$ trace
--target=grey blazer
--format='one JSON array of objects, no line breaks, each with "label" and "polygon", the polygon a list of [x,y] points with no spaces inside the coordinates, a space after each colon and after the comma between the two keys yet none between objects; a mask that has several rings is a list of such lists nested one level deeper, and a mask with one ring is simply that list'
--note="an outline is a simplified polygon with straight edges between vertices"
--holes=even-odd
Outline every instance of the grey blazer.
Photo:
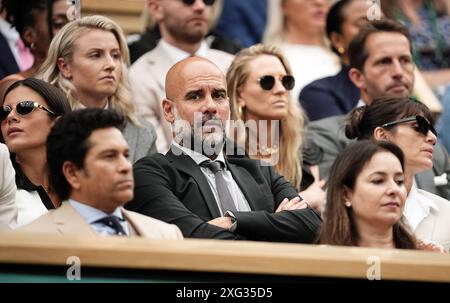
[{"label": "grey blazer", "polygon": [[129,121],[127,123],[123,131],[123,135],[128,144],[130,148],[130,153],[129,160],[134,164],[138,160],[144,157],[157,153],[156,144],[155,144],[157,136],[154,128],[152,124],[148,122],[141,118],[139,118],[140,126],[136,125]]},{"label": "grey blazer", "polygon": [[[322,153],[319,163],[319,170],[321,178],[328,178],[329,172],[334,160],[339,153],[354,140],[348,139],[345,135],[345,115],[325,118],[308,123],[306,137],[318,145]],[[434,182],[434,177],[447,173],[450,177],[450,166],[448,153],[442,145],[436,144],[433,157],[433,168],[416,175],[416,179],[417,187],[424,190],[440,196],[450,201],[450,184],[437,186]]]}]

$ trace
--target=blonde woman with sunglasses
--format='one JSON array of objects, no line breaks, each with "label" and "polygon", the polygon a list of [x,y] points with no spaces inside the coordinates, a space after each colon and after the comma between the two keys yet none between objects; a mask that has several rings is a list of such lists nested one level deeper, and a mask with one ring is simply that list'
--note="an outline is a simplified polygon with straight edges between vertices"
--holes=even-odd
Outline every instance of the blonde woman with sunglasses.
[{"label": "blonde woman with sunglasses", "polygon": [[426,105],[409,98],[384,98],[376,100],[370,105],[354,109],[349,115],[346,127],[346,134],[349,139],[357,138],[359,140],[368,139],[378,141],[388,141],[397,145],[401,148],[405,156],[405,183],[408,195],[403,213],[409,226],[419,240],[436,242],[448,250],[450,245],[450,201],[418,188],[414,179],[415,175],[433,167],[433,155],[436,142],[436,132],[433,127],[431,114]]},{"label": "blonde woman with sunglasses", "polygon": [[51,128],[58,117],[71,111],[69,103],[63,92],[57,88],[41,80],[29,78],[12,83],[5,93],[3,105],[0,109],[1,132],[4,142],[8,147],[16,174],[16,184],[17,188],[16,203],[18,208],[17,227],[24,225],[32,221],[49,210],[59,207],[60,201],[54,191],[48,184],[46,148],[46,140]]},{"label": "blonde woman with sunglasses", "polygon": [[302,154],[301,150],[304,128],[304,116],[301,108],[291,100],[290,91],[295,87],[295,81],[289,64],[279,48],[271,45],[257,44],[238,53],[232,63],[227,73],[227,83],[233,121],[241,121],[249,125],[254,124],[257,128],[247,127],[245,132],[236,131],[234,139],[238,146],[243,147],[250,158],[261,159],[276,167],[277,171],[295,186],[302,196],[312,207],[319,209],[324,203],[325,193],[322,189],[323,182],[314,179],[313,174],[302,165]]}]

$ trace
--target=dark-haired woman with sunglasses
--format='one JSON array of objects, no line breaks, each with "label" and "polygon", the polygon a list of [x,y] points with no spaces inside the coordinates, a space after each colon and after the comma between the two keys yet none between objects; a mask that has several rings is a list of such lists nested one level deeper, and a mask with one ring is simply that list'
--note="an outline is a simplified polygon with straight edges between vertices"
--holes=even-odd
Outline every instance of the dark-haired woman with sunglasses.
[{"label": "dark-haired woman with sunglasses", "polygon": [[414,178],[416,174],[431,169],[433,165],[432,161],[434,146],[436,142],[436,132],[432,125],[432,117],[430,111],[425,105],[410,98],[386,98],[373,101],[371,105],[354,109],[349,115],[346,130],[347,137],[351,139],[356,138],[360,140],[365,139],[389,141],[399,146],[405,154],[405,183],[408,194],[405,207],[404,214],[411,229],[419,240],[432,241],[442,245],[448,250],[450,245],[450,201],[421,189],[417,188]]},{"label": "dark-haired woman with sunglasses", "polygon": [[[238,146],[244,147],[246,152],[249,157],[266,161],[275,166],[279,172],[299,190],[302,197],[313,206],[320,205],[324,202],[325,196],[321,182],[314,182],[314,177],[310,174],[306,177],[302,169],[302,156],[299,151],[301,147],[303,137],[304,119],[301,108],[292,102],[289,91],[294,87],[295,83],[289,64],[279,48],[269,45],[259,44],[243,50],[236,55],[227,73],[227,84],[231,107],[232,120],[241,120],[248,125],[254,121],[258,128],[246,128],[246,133],[236,132],[235,140]],[[256,142],[256,146],[252,146],[252,142]]]},{"label": "dark-haired woman with sunglasses", "polygon": [[4,102],[0,110],[1,131],[3,139],[9,150],[16,174],[16,183],[17,187],[16,202],[18,208],[17,227],[29,223],[44,213],[59,206],[60,202],[55,193],[48,185],[46,149],[46,140],[52,126],[57,118],[71,111],[69,103],[64,93],[57,88],[41,80],[29,78],[24,80],[20,80],[12,84],[5,93]]}]

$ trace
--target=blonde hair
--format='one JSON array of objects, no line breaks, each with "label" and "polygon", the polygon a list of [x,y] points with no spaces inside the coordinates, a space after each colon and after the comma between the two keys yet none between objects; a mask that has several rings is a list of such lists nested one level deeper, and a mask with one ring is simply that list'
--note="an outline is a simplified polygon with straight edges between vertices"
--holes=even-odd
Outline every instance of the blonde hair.
[{"label": "blonde hair", "polygon": [[122,66],[119,84],[117,89],[113,95],[109,97],[110,106],[126,116],[128,120],[138,125],[139,123],[135,115],[135,110],[132,98],[130,86],[128,78],[129,53],[125,38],[122,30],[118,24],[112,20],[106,17],[98,15],[84,17],[71,22],[65,25],[56,35],[51,42],[46,59],[41,66],[38,72],[38,77],[62,89],[66,94],[72,108],[76,108],[81,102],[75,98],[76,88],[70,80],[63,77],[58,67],[57,62],[59,58],[63,58],[67,61],[71,61],[73,56],[74,45],[78,38],[82,36],[87,30],[98,29],[111,32],[116,38],[119,45],[121,56]]},{"label": "blonde hair", "polygon": [[[302,155],[300,150],[304,132],[304,114],[300,107],[293,103],[288,92],[288,110],[287,117],[280,122],[280,134],[279,161],[276,167],[277,171],[300,190],[302,175],[301,165],[302,159]],[[287,60],[278,47],[272,45],[258,44],[251,47],[244,49],[238,53],[229,68],[226,76],[227,80],[227,88],[230,100],[231,114],[233,120],[242,120],[246,121],[245,113],[245,109],[241,108],[241,114],[238,106],[238,99],[240,90],[247,80],[251,71],[247,67],[250,62],[260,55],[271,55],[277,57],[280,61],[288,74],[292,74],[292,71]],[[244,139],[246,152],[249,153],[248,148],[248,130]]]},{"label": "blonde hair", "polygon": [[284,27],[285,18],[282,10],[283,0],[272,0],[268,1],[267,16],[267,22],[265,30],[263,36],[263,42],[270,44],[278,45],[286,41],[286,35]]}]

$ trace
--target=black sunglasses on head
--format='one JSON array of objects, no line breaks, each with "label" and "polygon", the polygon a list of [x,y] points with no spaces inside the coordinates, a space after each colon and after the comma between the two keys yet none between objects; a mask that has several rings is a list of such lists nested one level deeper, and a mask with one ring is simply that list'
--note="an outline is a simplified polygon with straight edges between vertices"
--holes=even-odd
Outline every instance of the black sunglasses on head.
[{"label": "black sunglasses on head", "polygon": [[[190,6],[194,4],[197,1],[195,0],[182,0],[182,2],[186,5]],[[212,6],[215,2],[215,0],[203,0],[203,3],[207,6]]]},{"label": "black sunglasses on head", "polygon": [[[15,109],[18,114],[24,116],[29,114],[35,110],[37,108],[46,111],[51,114],[55,116],[57,116],[57,114],[52,111],[44,106],[39,104],[39,103],[32,101],[21,101],[16,105]],[[0,109],[0,121],[2,121],[6,119],[8,115],[12,112],[13,109],[9,106],[7,105],[3,105]]]},{"label": "black sunglasses on head", "polygon": [[[275,83],[275,77],[271,75],[267,75],[260,78],[259,77],[259,82],[262,89],[266,90],[270,90],[274,87]],[[295,78],[291,75],[286,75],[281,78],[281,81],[283,86],[286,90],[290,90],[294,88],[295,82]]]},{"label": "black sunglasses on head", "polygon": [[414,121],[416,121],[417,125],[417,127],[415,127],[415,130],[424,135],[427,136],[429,131],[431,131],[437,137],[437,133],[433,126],[423,117],[419,115],[415,115],[417,116],[412,116],[408,117],[381,125],[384,128],[393,126],[397,124],[409,122]]}]

